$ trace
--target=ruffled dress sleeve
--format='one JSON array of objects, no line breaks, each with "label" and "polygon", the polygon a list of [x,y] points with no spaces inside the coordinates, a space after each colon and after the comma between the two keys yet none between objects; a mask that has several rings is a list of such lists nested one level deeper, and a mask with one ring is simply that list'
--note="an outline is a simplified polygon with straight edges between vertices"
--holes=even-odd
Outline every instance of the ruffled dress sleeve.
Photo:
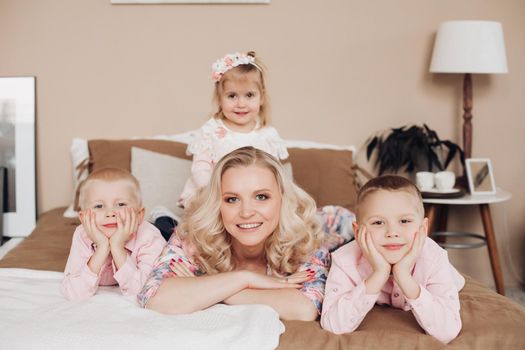
[{"label": "ruffled dress sleeve", "polygon": [[322,247],[317,250],[310,260],[302,265],[298,270],[299,271],[310,269],[314,271],[314,278],[308,282],[304,283],[300,291],[305,296],[312,301],[316,307],[320,316],[321,312],[322,304],[324,298],[325,288],[328,272],[331,262],[330,253],[326,247]]},{"label": "ruffled dress sleeve", "polygon": [[266,151],[279,159],[283,160],[289,157],[284,140],[280,137],[276,129],[270,126],[267,126],[261,129],[261,138],[265,140],[267,147]]}]

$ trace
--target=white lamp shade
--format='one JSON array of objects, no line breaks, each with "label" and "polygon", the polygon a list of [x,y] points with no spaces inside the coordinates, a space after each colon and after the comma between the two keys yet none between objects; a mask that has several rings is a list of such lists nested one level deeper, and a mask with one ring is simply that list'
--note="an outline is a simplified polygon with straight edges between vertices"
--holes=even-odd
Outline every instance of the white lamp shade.
[{"label": "white lamp shade", "polygon": [[430,72],[441,73],[508,73],[503,33],[501,24],[499,22],[487,21],[448,21],[440,24],[435,41],[430,68]]}]

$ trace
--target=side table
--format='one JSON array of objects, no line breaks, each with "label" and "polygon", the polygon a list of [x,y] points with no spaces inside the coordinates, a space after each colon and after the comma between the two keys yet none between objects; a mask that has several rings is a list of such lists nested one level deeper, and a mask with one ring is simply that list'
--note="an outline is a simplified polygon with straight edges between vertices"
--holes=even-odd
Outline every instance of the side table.
[{"label": "side table", "polygon": [[[503,277],[495,236],[495,233],[489,204],[492,204],[507,201],[512,197],[510,193],[498,187],[496,193],[489,195],[472,195],[468,194],[460,198],[449,199],[431,198],[423,198],[426,208],[426,215],[429,220],[429,232],[443,248],[470,248],[487,244],[488,251],[497,292],[503,296],[505,293]],[[465,233],[447,232],[447,228],[448,210],[450,205],[478,205],[484,230],[485,236],[472,233]],[[459,237],[457,236],[476,238],[482,240],[481,244],[464,245],[458,244],[446,244],[446,237],[450,236]]]}]

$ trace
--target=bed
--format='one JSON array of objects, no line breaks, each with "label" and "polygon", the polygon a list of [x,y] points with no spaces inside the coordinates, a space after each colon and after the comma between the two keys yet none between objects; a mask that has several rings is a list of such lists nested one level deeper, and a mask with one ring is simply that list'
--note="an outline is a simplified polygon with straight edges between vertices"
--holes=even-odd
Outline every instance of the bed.
[{"label": "bed", "polygon": [[[440,349],[446,346],[424,333],[410,312],[376,305],[356,331],[350,334],[335,335],[323,330],[318,322],[283,321],[284,330],[277,333],[278,344],[277,349],[337,349],[344,348],[385,349]],[[142,140],[92,140],[78,143],[71,149],[78,157],[73,156],[76,186],[89,171],[109,165],[130,169],[138,176],[142,186],[150,192],[159,187],[161,192],[171,190],[173,179],[183,166],[189,166],[190,159],[184,154],[185,143],[168,139]],[[525,308],[498,294],[466,275],[466,284],[460,295],[463,328],[458,337],[445,347],[452,349],[525,349]],[[331,147],[324,145],[294,142],[289,144],[291,171],[297,183],[314,196],[319,205],[338,204],[352,209],[355,201],[356,173],[352,163],[354,150],[350,147]],[[75,208],[74,198],[69,207],[56,208],[42,214],[33,233],[0,260],[0,268],[15,268],[46,273],[63,271],[67,258],[74,228],[80,222],[74,217],[64,217],[64,212],[71,214]],[[148,193],[146,202],[162,202],[165,193]],[[169,178],[165,188],[158,176],[159,172]],[[149,168],[153,174],[138,174],[137,169]],[[262,348],[275,348],[276,342],[266,342]],[[171,168],[164,163],[172,161],[166,157],[175,158]],[[251,345],[258,341],[252,338]]]}]

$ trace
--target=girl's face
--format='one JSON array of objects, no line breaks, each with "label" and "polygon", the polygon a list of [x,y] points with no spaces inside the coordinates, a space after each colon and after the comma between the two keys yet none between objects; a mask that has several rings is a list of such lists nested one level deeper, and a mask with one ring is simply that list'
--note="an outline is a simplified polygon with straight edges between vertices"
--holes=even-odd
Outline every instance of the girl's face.
[{"label": "girl's face", "polygon": [[263,97],[258,84],[259,77],[257,72],[249,72],[243,74],[243,79],[230,79],[227,77],[223,77],[224,81],[221,95],[219,97],[220,106],[225,117],[224,122],[228,127],[235,131],[242,132],[251,132],[255,126],[263,101]]},{"label": "girl's face", "polygon": [[129,181],[125,180],[108,181],[98,180],[93,180],[87,185],[83,208],[88,208],[95,213],[95,222],[100,231],[104,233],[109,238],[117,229],[117,212],[123,217],[124,213],[124,208],[129,207],[139,210],[139,202],[133,186]]},{"label": "girl's face", "polygon": [[[377,190],[376,192],[369,194],[359,206],[358,212],[359,220],[359,225],[365,225],[367,232],[371,237],[375,247],[390,264],[394,264],[401,260],[410,249],[415,235],[423,224],[426,228],[427,220],[423,219],[423,215],[419,199],[413,194],[409,192],[401,190],[396,191],[382,190]],[[358,224],[354,223],[354,232],[359,232]]]},{"label": "girl's face", "polygon": [[222,200],[220,210],[223,223],[226,230],[232,237],[234,249],[253,253],[262,251],[266,240],[274,231],[279,223],[282,196],[275,177],[269,169],[256,165],[232,168],[225,171],[222,177],[221,184]]}]

